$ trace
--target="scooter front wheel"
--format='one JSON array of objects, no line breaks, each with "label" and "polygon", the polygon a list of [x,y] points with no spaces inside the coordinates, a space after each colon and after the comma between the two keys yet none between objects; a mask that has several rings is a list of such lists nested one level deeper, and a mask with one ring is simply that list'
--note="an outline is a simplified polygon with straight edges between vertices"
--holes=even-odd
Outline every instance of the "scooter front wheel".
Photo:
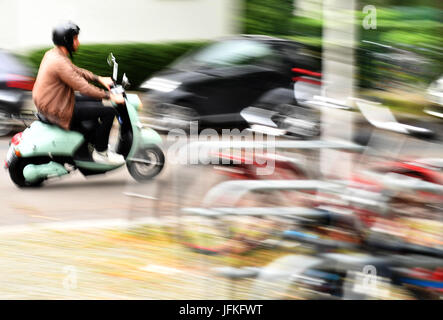
[{"label": "scooter front wheel", "polygon": [[164,166],[165,158],[163,151],[156,145],[151,145],[153,146],[144,147],[137,152],[133,158],[127,161],[127,166],[128,170],[131,175],[136,181],[141,182],[151,179],[157,175],[161,172]]}]

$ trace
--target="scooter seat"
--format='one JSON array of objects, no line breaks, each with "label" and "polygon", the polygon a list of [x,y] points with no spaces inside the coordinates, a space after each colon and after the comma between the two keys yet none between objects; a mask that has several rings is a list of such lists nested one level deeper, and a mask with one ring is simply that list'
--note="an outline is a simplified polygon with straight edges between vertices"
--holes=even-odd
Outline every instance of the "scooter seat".
[{"label": "scooter seat", "polygon": [[[93,131],[97,126],[97,121],[93,120],[83,120],[78,127],[74,127],[70,130],[81,132],[79,133],[89,133]],[[52,122],[42,114],[40,113],[36,113],[37,118],[42,122],[49,125],[53,125],[58,126],[58,125]]]},{"label": "scooter seat", "polygon": [[36,114],[36,115],[39,120],[40,121],[46,124],[52,125],[56,125],[55,124],[49,121],[43,114],[39,113]]}]

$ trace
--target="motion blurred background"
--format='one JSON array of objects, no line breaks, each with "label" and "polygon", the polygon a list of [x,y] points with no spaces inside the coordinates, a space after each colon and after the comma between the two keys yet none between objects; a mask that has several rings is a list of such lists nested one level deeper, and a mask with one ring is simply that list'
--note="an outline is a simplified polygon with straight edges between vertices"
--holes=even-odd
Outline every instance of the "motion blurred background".
[{"label": "motion blurred background", "polygon": [[[443,80],[442,3],[435,0],[148,0],[104,1],[0,0],[0,114],[1,156],[5,156],[10,137],[35,119],[31,91],[42,57],[51,46],[51,28],[60,21],[71,20],[80,26],[80,47],[72,62],[103,77],[112,74],[105,60],[111,51],[119,63],[119,80],[124,71],[131,82],[130,90],[142,97],[142,121],[165,135],[173,128],[186,129],[193,120],[202,128],[227,129],[240,128],[274,137],[276,152],[263,155],[277,167],[271,176],[257,176],[258,163],[246,163],[247,154],[241,153],[235,164],[230,150],[220,150],[217,159],[230,158],[226,166],[169,164],[158,178],[147,184],[137,185],[122,172],[85,181],[80,177],[56,179],[40,190],[18,190],[10,181],[7,172],[2,172],[0,203],[0,245],[2,250],[0,298],[98,299],[294,299],[441,299],[442,289]],[[359,278],[367,275],[365,266],[376,266],[379,288],[358,288]],[[341,146],[325,145],[323,141],[349,143]],[[234,191],[241,190],[244,197],[240,199]]]},{"label": "motion blurred background", "polygon": [[[316,55],[321,56],[324,15],[322,1],[273,1],[269,3],[262,1],[205,0],[181,1],[130,1],[124,5],[124,15],[118,8],[122,5],[117,2],[97,2],[79,1],[74,5],[66,2],[46,1],[11,1],[1,0],[1,24],[0,47],[4,50],[17,54],[30,65],[32,73],[36,73],[43,54],[52,45],[50,37],[51,29],[55,23],[65,20],[72,20],[81,26],[81,39],[82,47],[76,57],[76,64],[100,74],[109,74],[109,69],[102,62],[110,50],[119,56],[120,63],[132,82],[134,89],[156,72],[161,70],[189,50],[221,37],[238,34],[268,35],[296,41],[307,45]],[[355,1],[354,27],[356,31],[354,49],[357,85],[362,94],[378,95],[389,107],[414,113],[422,113],[426,88],[439,77],[442,69],[441,60],[441,10],[437,1],[412,1]],[[366,6],[373,6],[375,10],[363,11]],[[405,98],[404,91],[413,95]]]}]

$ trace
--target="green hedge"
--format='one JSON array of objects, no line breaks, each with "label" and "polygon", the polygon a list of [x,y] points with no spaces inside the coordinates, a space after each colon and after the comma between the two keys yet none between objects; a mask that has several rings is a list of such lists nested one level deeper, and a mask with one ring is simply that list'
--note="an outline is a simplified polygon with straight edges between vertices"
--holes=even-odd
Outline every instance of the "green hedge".
[{"label": "green hedge", "polygon": [[[111,51],[114,55],[119,65],[119,82],[123,73],[125,72],[131,83],[131,89],[135,89],[148,77],[154,73],[161,70],[182,55],[207,43],[208,42],[176,42],[172,43],[151,44],[139,43],[117,44],[87,44],[81,45],[77,53],[75,53],[73,62],[78,66],[89,70],[96,74],[103,76],[112,76],[112,70],[107,63],[107,56]],[[44,53],[50,48],[42,48],[28,53],[27,57],[33,67],[37,71]]]},{"label": "green hedge", "polygon": [[250,34],[281,35],[287,34],[290,29],[291,21],[293,14],[293,0],[246,0],[244,6],[244,15],[240,19],[243,26],[243,33]]}]

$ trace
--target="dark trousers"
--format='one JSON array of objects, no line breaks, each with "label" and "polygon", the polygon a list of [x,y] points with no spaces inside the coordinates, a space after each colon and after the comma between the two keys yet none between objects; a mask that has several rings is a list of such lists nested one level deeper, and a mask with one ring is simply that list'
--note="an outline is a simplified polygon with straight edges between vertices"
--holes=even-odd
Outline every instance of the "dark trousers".
[{"label": "dark trousers", "polygon": [[87,120],[95,122],[95,132],[93,136],[93,141],[90,141],[95,144],[95,149],[100,152],[107,150],[108,146],[110,130],[111,130],[114,119],[117,113],[115,109],[111,107],[104,106],[100,100],[84,96],[76,96],[72,120],[71,121],[71,130],[79,131],[84,134],[81,123],[83,121],[87,121]]}]

